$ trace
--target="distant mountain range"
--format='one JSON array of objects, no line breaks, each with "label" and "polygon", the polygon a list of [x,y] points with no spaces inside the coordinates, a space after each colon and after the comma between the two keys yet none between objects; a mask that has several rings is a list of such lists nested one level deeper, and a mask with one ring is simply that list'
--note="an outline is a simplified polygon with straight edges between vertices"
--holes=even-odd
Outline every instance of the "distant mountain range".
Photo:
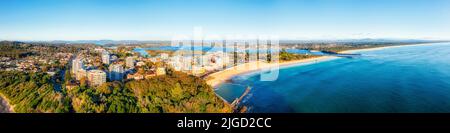
[{"label": "distant mountain range", "polygon": [[412,39],[377,39],[367,38],[365,39],[351,39],[333,40],[280,40],[281,45],[282,44],[297,43],[416,43],[435,42],[446,42],[450,41],[450,40],[430,40]]},{"label": "distant mountain range", "polygon": [[168,43],[170,41],[154,40],[143,41],[137,40],[78,40],[74,41],[58,40],[54,40],[52,41],[23,41],[26,42],[44,42],[48,43],[63,44],[95,44],[99,45],[116,44],[135,44],[152,43],[163,43],[167,42]]},{"label": "distant mountain range", "polygon": [[[324,39],[320,40],[280,40],[280,44],[292,44],[313,43],[366,43],[415,43],[436,42],[449,42],[450,40],[432,40],[410,39],[375,39],[368,38],[364,39],[352,39],[332,40],[328,40]],[[21,41],[19,42],[34,43],[40,43],[61,44],[88,44],[107,45],[128,44],[155,44],[166,43],[166,44],[170,43],[170,40],[144,40],[146,41],[140,40],[78,40],[74,41],[58,40],[55,40],[51,41]]]}]

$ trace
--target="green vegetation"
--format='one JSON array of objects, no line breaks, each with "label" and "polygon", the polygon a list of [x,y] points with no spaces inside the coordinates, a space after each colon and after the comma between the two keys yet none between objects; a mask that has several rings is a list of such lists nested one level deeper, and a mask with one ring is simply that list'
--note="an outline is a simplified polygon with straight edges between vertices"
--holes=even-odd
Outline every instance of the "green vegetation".
[{"label": "green vegetation", "polygon": [[17,58],[21,58],[33,54],[25,49],[29,47],[30,46],[19,42],[13,42],[3,41],[1,42],[0,43],[0,57],[6,57]]},{"label": "green vegetation", "polygon": [[219,98],[214,94],[212,87],[208,85],[201,79],[197,77],[183,73],[179,72],[170,72],[173,74],[165,76],[158,76],[154,78],[147,80],[143,80],[128,82],[125,86],[125,88],[130,88],[134,93],[141,108],[141,112],[163,112],[167,113],[176,112],[174,113],[187,112],[191,113],[196,112],[232,112],[232,108],[227,105]]},{"label": "green vegetation", "polygon": [[69,112],[69,99],[65,98],[62,93],[54,91],[53,86],[50,81],[51,76],[41,73],[34,73],[12,72],[0,71],[0,93],[4,94],[10,101],[14,108],[15,112]]},{"label": "green vegetation", "polygon": [[367,41],[363,41],[359,40],[362,42],[354,41],[356,42],[348,41],[340,41],[320,42],[296,42],[286,43],[279,45],[282,47],[287,47],[291,48],[293,47],[297,49],[305,49],[323,51],[335,52],[339,52],[349,50],[360,49],[371,48],[387,46],[402,45],[412,44],[427,43],[431,43],[428,41],[410,41],[412,42],[407,41],[401,42],[403,41],[378,41],[372,40],[374,41],[365,40]]},{"label": "green vegetation", "polygon": [[100,86],[95,88],[91,88],[84,85],[79,86],[81,87],[76,87],[68,91],[67,94],[71,101],[71,107],[73,108],[73,112],[86,113],[135,113],[140,112],[139,106],[137,104],[132,92],[127,89],[123,88],[121,82],[109,82],[111,83],[106,83]]},{"label": "green vegetation", "polygon": [[279,57],[280,61],[286,61],[297,60],[309,58],[314,57],[318,57],[314,55],[297,54],[289,53],[284,49],[282,49],[279,54]]},{"label": "green vegetation", "polygon": [[232,112],[231,108],[215,95],[212,88],[201,79],[197,77],[178,72],[171,72],[171,74],[164,76],[158,76],[150,79],[135,81],[130,81],[125,83],[117,82],[109,82],[97,87],[89,87],[83,84],[70,90],[63,89],[61,92],[54,90],[50,75],[43,73],[30,73],[10,71],[0,71],[0,93],[4,94],[11,102],[16,112],[66,112],[89,113],[131,113],[146,112],[155,113],[208,112]]},{"label": "green vegetation", "polygon": [[153,57],[153,56],[157,56],[161,54],[162,53],[166,53],[170,55],[173,55],[175,51],[163,50],[146,50],[147,54]]}]

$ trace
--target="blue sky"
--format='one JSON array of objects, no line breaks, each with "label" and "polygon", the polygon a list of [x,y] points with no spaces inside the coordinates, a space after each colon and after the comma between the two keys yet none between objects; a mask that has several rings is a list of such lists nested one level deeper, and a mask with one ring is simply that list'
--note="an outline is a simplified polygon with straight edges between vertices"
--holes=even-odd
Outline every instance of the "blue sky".
[{"label": "blue sky", "polygon": [[169,39],[175,35],[191,35],[195,27],[202,27],[204,34],[221,36],[238,34],[243,35],[276,35],[283,39],[331,39],[372,38],[450,39],[450,0],[445,0],[0,0],[0,40],[96,40],[101,39],[124,40],[144,40]]}]

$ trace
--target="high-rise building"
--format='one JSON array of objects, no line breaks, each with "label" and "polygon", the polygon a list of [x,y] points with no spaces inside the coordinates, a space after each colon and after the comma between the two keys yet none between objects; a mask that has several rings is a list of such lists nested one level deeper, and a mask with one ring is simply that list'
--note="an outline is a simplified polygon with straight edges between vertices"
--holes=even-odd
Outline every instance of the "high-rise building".
[{"label": "high-rise building", "polygon": [[106,73],[104,71],[98,70],[90,70],[87,75],[88,82],[90,86],[97,86],[101,85],[106,82]]},{"label": "high-rise building", "polygon": [[133,68],[134,66],[134,61],[135,63],[134,57],[127,57],[126,60],[126,66],[129,68]]},{"label": "high-rise building", "polygon": [[106,64],[110,64],[110,57],[109,52],[105,51],[103,51],[102,54],[102,63]]},{"label": "high-rise building", "polygon": [[79,73],[78,75],[79,71],[80,70],[84,70],[83,66],[84,68],[83,61],[79,58],[74,58],[76,59],[72,60],[72,77],[75,77],[78,81]]},{"label": "high-rise building", "polygon": [[79,69],[82,69],[83,65],[83,63],[81,59],[77,58],[73,60],[72,61],[72,73],[75,75]]},{"label": "high-rise building", "polygon": [[124,71],[123,66],[120,64],[111,64],[109,68],[109,77],[111,81],[121,81],[123,79],[123,75]]}]

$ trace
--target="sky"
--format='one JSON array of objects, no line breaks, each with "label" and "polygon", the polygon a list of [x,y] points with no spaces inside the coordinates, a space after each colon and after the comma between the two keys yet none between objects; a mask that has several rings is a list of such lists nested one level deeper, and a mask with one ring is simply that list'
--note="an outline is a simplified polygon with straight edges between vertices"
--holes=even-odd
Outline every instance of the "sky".
[{"label": "sky", "polygon": [[229,35],[268,35],[277,36],[282,39],[347,39],[370,38],[415,39],[450,39],[450,0],[0,0],[0,40],[139,40],[166,40],[178,35],[192,35],[195,27],[200,27],[204,35],[214,35],[222,37]]}]

